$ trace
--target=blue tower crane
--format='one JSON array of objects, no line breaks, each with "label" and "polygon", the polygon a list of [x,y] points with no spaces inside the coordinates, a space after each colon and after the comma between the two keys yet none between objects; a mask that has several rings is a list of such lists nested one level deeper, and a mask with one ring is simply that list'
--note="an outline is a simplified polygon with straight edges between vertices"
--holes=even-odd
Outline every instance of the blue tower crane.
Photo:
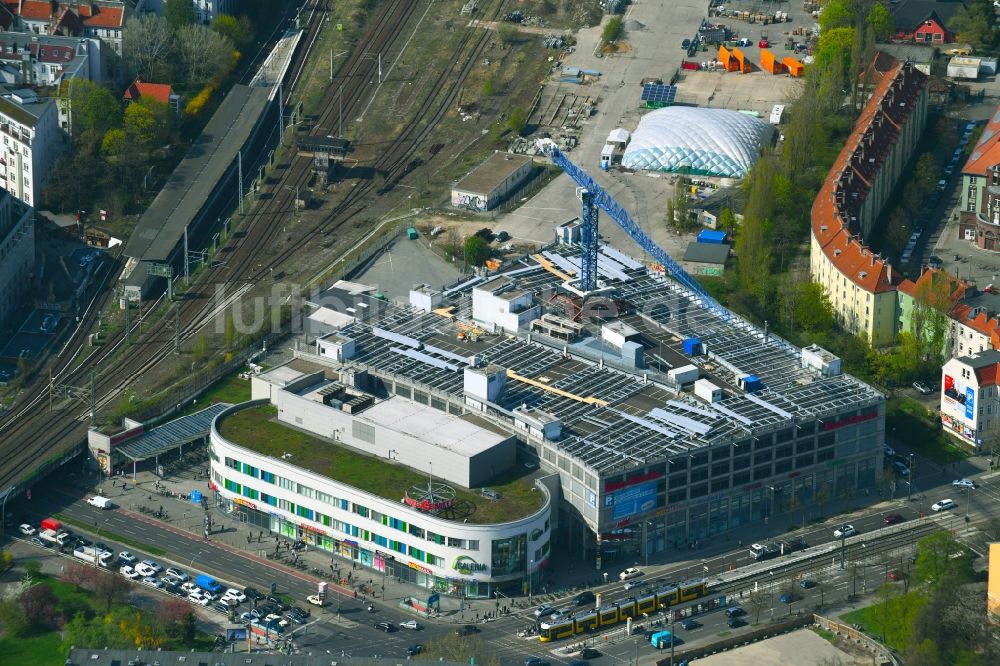
[{"label": "blue tower crane", "polygon": [[567,158],[552,142],[544,142],[543,150],[577,185],[582,204],[581,221],[581,243],[582,247],[580,288],[584,291],[594,291],[597,286],[599,237],[598,232],[598,207],[602,210],[646,252],[656,260],[673,279],[700,298],[705,306],[725,321],[729,321],[733,315],[723,307],[666,252],[654,242],[628,214],[622,206],[616,201],[590,176]]}]

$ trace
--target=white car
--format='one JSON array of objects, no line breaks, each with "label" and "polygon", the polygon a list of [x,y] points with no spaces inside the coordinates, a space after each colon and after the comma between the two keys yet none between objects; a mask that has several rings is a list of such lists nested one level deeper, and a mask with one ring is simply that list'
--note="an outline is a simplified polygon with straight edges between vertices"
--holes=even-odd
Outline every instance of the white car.
[{"label": "white car", "polygon": [[120,574],[130,580],[134,580],[140,577],[139,573],[136,572],[131,566],[125,565],[120,568]]},{"label": "white car", "polygon": [[974,480],[962,478],[964,479],[953,480],[952,484],[954,487],[967,488],[975,489],[976,487]]},{"label": "white car", "polygon": [[181,585],[182,590],[189,595],[196,592],[199,594],[201,593],[197,585],[192,582],[186,582]]},{"label": "white car", "polygon": [[620,580],[624,581],[633,578],[643,575],[643,572],[639,569],[635,567],[629,567],[620,573],[619,576]]},{"label": "white car", "polygon": [[931,506],[932,511],[937,512],[954,508],[956,504],[953,500],[949,499],[944,499],[937,502]]},{"label": "white car", "polygon": [[147,560],[143,560],[141,564],[145,565],[149,568],[153,570],[157,575],[164,569],[161,565],[154,561],[150,559],[145,559]]},{"label": "white car", "polygon": [[196,590],[188,595],[188,599],[193,602],[203,606],[208,606],[210,599]]},{"label": "white car", "polygon": [[134,565],[134,569],[140,576],[145,577],[151,577],[156,575],[156,570],[146,564],[146,562],[141,562]]},{"label": "white car", "polygon": [[834,533],[835,538],[844,538],[853,536],[857,534],[857,532],[853,525],[849,524],[844,524],[835,530]]},{"label": "white car", "polygon": [[321,606],[323,605],[322,598],[318,595],[309,595],[306,599],[307,602],[314,605]]},{"label": "white car", "polygon": [[131,565],[136,562],[137,558],[132,554],[128,551],[121,551],[118,556],[119,561],[125,564]]},{"label": "white car", "polygon": [[162,582],[154,577],[149,576],[142,579],[142,583],[151,587],[158,589],[161,589],[165,586]]},{"label": "white car", "polygon": [[32,526],[28,524],[22,524],[19,526],[19,530],[22,535],[30,537],[36,534],[37,530]]},{"label": "white car", "polygon": [[232,599],[238,603],[244,603],[246,600],[246,595],[242,592],[234,588],[228,588],[222,595],[221,599],[223,600]]},{"label": "white car", "polygon": [[419,630],[421,627],[417,621],[412,619],[400,623],[399,627],[406,629],[415,630]]}]

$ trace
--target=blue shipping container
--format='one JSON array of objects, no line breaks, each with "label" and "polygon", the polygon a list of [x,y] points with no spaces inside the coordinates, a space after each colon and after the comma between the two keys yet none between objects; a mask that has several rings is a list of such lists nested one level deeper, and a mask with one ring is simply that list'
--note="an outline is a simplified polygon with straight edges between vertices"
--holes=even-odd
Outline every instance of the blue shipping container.
[{"label": "blue shipping container", "polygon": [[685,354],[690,356],[699,355],[702,353],[702,346],[700,340],[697,338],[688,338],[683,341],[683,347]]},{"label": "blue shipping container", "polygon": [[727,237],[727,233],[722,231],[712,230],[706,230],[699,231],[697,238],[697,242],[702,243],[721,244],[725,242]]}]

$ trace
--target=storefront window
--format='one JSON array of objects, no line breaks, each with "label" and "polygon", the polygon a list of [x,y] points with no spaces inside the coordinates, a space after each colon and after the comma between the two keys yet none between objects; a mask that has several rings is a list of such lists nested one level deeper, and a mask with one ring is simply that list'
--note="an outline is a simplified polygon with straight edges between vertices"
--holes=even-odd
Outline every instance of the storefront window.
[{"label": "storefront window", "polygon": [[526,542],[524,534],[513,536],[505,539],[493,540],[492,545],[492,575],[501,576],[526,570]]}]

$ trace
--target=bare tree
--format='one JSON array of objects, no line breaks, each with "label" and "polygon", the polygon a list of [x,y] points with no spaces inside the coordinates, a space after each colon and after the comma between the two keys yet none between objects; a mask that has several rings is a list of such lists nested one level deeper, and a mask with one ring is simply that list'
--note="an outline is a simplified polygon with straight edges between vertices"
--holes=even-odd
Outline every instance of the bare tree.
[{"label": "bare tree", "polygon": [[196,24],[182,27],[176,34],[179,59],[188,85],[199,86],[218,76],[224,75],[233,58],[234,52],[233,44],[229,39],[202,25]]},{"label": "bare tree", "polygon": [[748,599],[748,604],[754,613],[754,624],[758,624],[761,611],[768,605],[770,595],[762,590],[758,589],[750,592]]},{"label": "bare tree", "polygon": [[122,601],[126,599],[133,586],[129,580],[119,575],[102,572],[95,576],[90,587],[98,597],[102,598],[106,604],[106,612],[110,612],[112,604],[117,601]]},{"label": "bare tree", "polygon": [[62,575],[62,579],[71,584],[81,587],[89,587],[98,573],[94,567],[76,563],[70,563],[66,565]]},{"label": "bare tree", "polygon": [[130,17],[123,32],[122,44],[123,58],[130,71],[147,81],[164,81],[169,75],[169,69],[171,60],[169,56],[174,47],[174,34],[164,17],[151,13],[146,13]]}]

